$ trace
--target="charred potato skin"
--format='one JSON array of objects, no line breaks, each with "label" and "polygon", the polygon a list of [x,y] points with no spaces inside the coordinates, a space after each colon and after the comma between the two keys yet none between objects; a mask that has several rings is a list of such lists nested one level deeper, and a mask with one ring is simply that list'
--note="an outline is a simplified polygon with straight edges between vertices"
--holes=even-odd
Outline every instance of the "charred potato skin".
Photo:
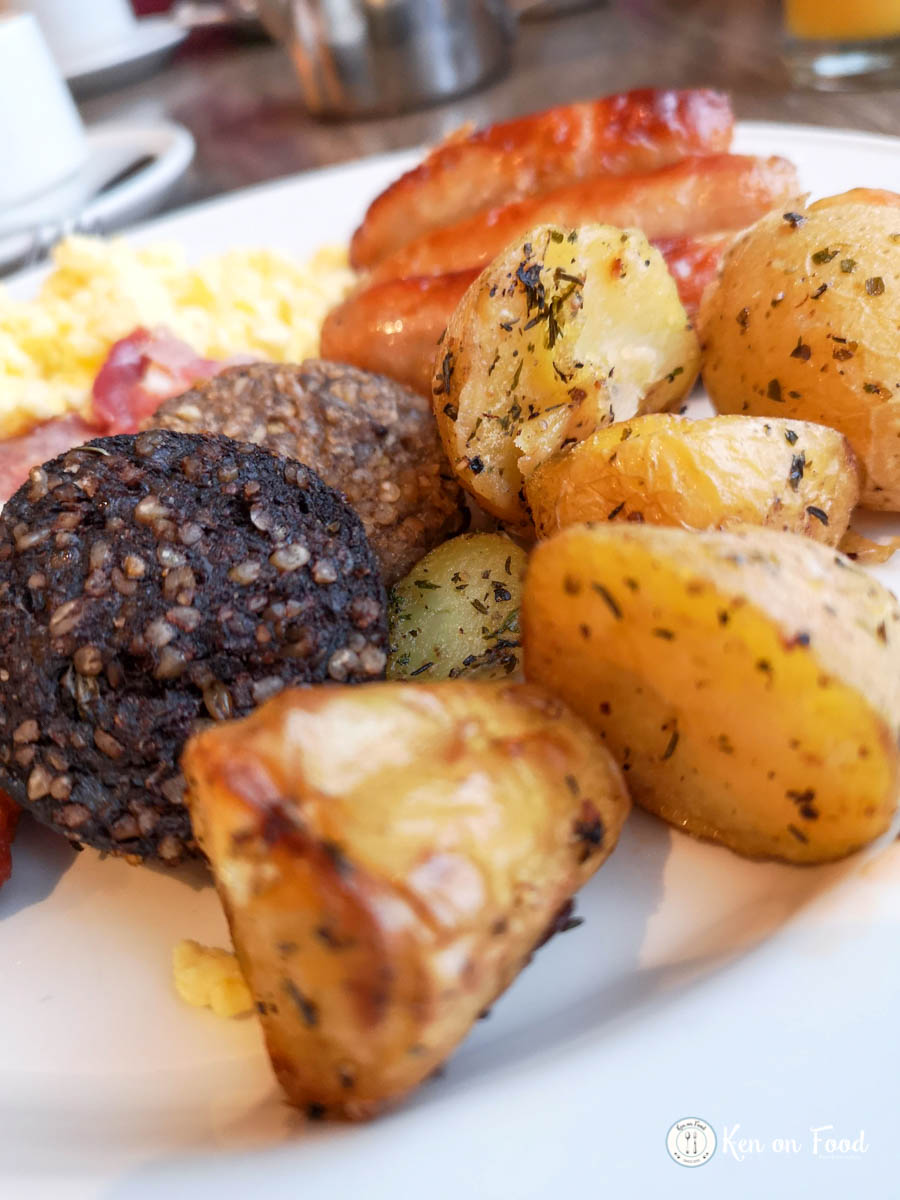
[{"label": "charred potato skin", "polygon": [[612,851],[629,806],[621,775],[595,735],[559,702],[531,686],[457,681],[417,687],[390,683],[367,689],[304,689],[280,696],[239,725],[201,733],[183,755],[190,806],[198,837],[211,862],[243,969],[254,994],[276,1075],[292,1101],[313,1115],[365,1119],[404,1095],[432,1072],[527,961],[560,909]]},{"label": "charred potato skin", "polygon": [[809,420],[841,430],[852,444],[863,472],[862,505],[896,512],[900,507],[900,396],[896,368],[897,331],[900,319],[900,195],[860,190],[805,206],[801,201],[767,216],[739,239],[727,254],[718,284],[706,291],[698,323],[704,350],[704,383],[719,412],[738,412]]},{"label": "charred potato skin", "polygon": [[562,447],[584,439],[597,428],[642,412],[661,411],[678,403],[690,391],[699,370],[699,346],[663,257],[639,231],[595,225],[573,230],[543,225],[508,247],[480,274],[461,299],[438,348],[433,385],[434,410],[446,454],[461,483],[486,511],[515,528],[531,530],[524,498],[523,482],[537,465]]},{"label": "charred potato skin", "polygon": [[750,523],[802,534],[827,544],[837,545],[846,531],[860,492],[857,462],[847,439],[836,431],[801,421],[733,416],[694,421],[669,414],[651,414],[595,432],[590,438],[539,466],[525,486],[538,538],[546,538],[570,525],[588,521],[640,522],[695,529],[729,529]]},{"label": "charred potato skin", "polygon": [[526,674],[557,694],[596,728],[623,768],[635,801],[695,836],[720,842],[749,857],[812,863],[842,858],[884,831],[896,806],[898,773],[897,731],[900,708],[900,611],[889,592],[839,554],[797,535],[761,530],[738,533],[699,533],[652,527],[574,526],[534,549],[526,581],[523,614]]},{"label": "charred potato skin", "polygon": [[528,554],[510,538],[503,533],[467,533],[451,539],[429,553],[389,592],[388,605],[390,647],[387,678],[428,680],[468,676],[485,679],[510,677],[520,669],[521,645],[518,615]]}]

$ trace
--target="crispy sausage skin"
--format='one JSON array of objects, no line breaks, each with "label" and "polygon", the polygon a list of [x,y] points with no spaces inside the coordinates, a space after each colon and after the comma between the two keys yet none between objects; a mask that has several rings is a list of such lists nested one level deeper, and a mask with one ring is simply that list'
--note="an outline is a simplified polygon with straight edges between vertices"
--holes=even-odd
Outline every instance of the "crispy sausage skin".
[{"label": "crispy sausage skin", "polygon": [[[430,397],[434,357],[437,343],[460,299],[479,273],[478,267],[442,275],[389,280],[356,293],[330,312],[321,332],[321,352],[324,357],[389,376]],[[679,297],[692,318],[696,312],[705,286],[715,277],[721,257],[732,235],[717,233],[703,236],[664,239],[656,241],[678,286]]]},{"label": "crispy sausage skin", "polygon": [[733,116],[727,96],[704,88],[681,91],[644,89],[539,112],[454,138],[435,148],[420,165],[404,175],[374,199],[351,244],[351,261],[357,269],[371,267],[409,241],[488,209],[598,175],[647,171],[690,155],[725,152],[732,142]]},{"label": "crispy sausage skin", "polygon": [[696,235],[715,230],[738,230],[754,222],[776,204],[801,190],[794,166],[783,158],[718,155],[689,158],[648,173],[599,177],[485,212],[420,238],[384,259],[372,273],[372,281],[446,273],[464,265],[483,267],[507,246],[541,223],[577,227],[590,222],[640,228],[650,240]]}]

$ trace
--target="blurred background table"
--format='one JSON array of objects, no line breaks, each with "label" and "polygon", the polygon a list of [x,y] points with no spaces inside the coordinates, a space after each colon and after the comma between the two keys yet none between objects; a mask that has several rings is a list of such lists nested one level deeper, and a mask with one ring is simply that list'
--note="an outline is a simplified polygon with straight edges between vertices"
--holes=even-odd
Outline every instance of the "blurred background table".
[{"label": "blurred background table", "polygon": [[780,6],[777,0],[609,0],[608,4],[568,15],[522,22],[511,72],[490,86],[453,102],[401,116],[335,123],[317,122],[304,111],[292,66],[284,50],[270,43],[241,41],[224,34],[193,36],[168,66],[150,79],[82,102],[85,120],[169,117],[184,123],[195,136],[198,151],[192,168],[166,202],[170,208],[297,172],[436,140],[464,122],[484,123],[562,102],[645,85],[672,87],[706,84],[731,91],[738,118],[790,121],[869,130],[900,135],[900,91],[824,93],[792,89],[778,58]]}]

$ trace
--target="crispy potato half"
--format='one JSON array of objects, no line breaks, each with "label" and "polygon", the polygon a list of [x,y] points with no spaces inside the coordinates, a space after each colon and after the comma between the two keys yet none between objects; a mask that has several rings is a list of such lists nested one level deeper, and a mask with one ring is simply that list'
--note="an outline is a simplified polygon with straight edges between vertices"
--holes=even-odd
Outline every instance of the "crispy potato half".
[{"label": "crispy potato half", "polygon": [[885,830],[896,807],[899,757],[897,738],[900,709],[900,611],[890,592],[844,557],[802,536],[765,530],[693,533],[674,528],[575,525],[533,550],[522,604],[526,675],[561,696],[598,731],[624,769],[634,800],[694,836],[721,842],[743,855],[812,864],[846,856]]},{"label": "crispy potato half", "polygon": [[572,524],[590,521],[638,522],[695,529],[727,529],[746,524],[767,526],[804,534],[828,545],[840,543],[860,494],[856,459],[845,437],[834,430],[804,422],[737,416],[692,420],[668,414],[650,414],[594,432],[589,438],[538,467],[526,482],[526,495],[539,538],[546,538]]},{"label": "crispy potato half", "polygon": [[527,553],[503,533],[469,533],[452,538],[423,557],[410,573],[391,588],[388,602],[390,645],[387,673],[389,679],[492,678],[509,677],[519,669],[520,655],[519,610]]},{"label": "crispy potato half", "polygon": [[718,284],[707,290],[698,320],[704,351],[703,380],[718,411],[804,419],[839,429],[851,441],[863,471],[862,505],[876,509],[900,511],[900,374],[897,369],[900,316],[900,195],[860,189],[807,206],[798,201],[765,217],[738,240],[725,257]]},{"label": "crispy potato half", "polygon": [[361,688],[321,687],[282,693],[243,721],[219,725],[192,738],[183,757],[193,827],[212,866],[242,968],[257,1003],[275,1073],[291,1101],[315,1116],[368,1117],[414,1088],[447,1057],[478,1017],[515,978],[571,897],[612,851],[630,806],[621,775],[597,736],[559,701],[532,685],[456,681],[418,686],[392,682]]},{"label": "crispy potato half", "polygon": [[676,404],[692,387],[699,368],[699,346],[662,255],[638,231],[595,225],[572,230],[543,225],[507,248],[476,279],[457,306],[437,354],[433,390],[435,412],[446,452],[463,485],[488,512],[513,525],[531,525],[521,492],[523,482],[539,464],[566,445],[582,440],[601,426]]}]

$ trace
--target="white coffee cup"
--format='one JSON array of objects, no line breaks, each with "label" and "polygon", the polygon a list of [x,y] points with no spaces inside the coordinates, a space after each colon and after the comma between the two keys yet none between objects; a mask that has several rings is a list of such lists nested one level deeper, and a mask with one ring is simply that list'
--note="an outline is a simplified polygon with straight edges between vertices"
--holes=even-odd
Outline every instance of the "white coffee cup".
[{"label": "white coffee cup", "polygon": [[128,42],[134,34],[137,22],[129,0],[0,0],[0,11],[8,10],[30,12],[36,17],[46,40],[63,74],[74,75],[90,64],[92,56],[106,47]]},{"label": "white coffee cup", "polygon": [[32,200],[57,186],[76,181],[88,155],[88,147],[80,117],[34,17],[29,14],[0,15],[0,208],[0,222],[9,209]]}]

